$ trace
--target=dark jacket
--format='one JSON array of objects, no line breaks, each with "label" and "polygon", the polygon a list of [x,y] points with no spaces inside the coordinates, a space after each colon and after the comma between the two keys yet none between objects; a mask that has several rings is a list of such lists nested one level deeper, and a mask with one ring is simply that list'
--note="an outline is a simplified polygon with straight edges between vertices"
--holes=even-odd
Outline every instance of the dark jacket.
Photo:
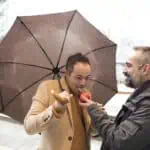
[{"label": "dark jacket", "polygon": [[150,150],[150,81],[146,81],[140,88],[136,89],[132,95],[127,99],[126,103],[125,103],[115,119],[113,120],[110,116],[98,109],[98,108],[95,103],[88,108],[88,111],[95,126],[98,131],[100,136],[103,138],[103,142],[101,150]]}]

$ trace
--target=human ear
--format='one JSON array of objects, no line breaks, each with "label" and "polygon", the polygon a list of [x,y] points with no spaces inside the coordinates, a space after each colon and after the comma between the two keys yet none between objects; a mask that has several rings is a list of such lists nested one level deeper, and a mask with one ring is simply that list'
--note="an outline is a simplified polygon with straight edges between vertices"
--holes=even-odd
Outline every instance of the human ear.
[{"label": "human ear", "polygon": [[144,69],[144,71],[146,75],[150,73],[150,64],[145,64]]},{"label": "human ear", "polygon": [[150,72],[150,64],[146,64],[147,68],[146,66],[148,72]]}]

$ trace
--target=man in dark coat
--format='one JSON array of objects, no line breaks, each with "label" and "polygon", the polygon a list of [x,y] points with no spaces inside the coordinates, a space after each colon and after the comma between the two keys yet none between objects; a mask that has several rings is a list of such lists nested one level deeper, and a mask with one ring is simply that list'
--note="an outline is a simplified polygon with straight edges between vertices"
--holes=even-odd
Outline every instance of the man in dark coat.
[{"label": "man in dark coat", "polygon": [[87,107],[93,123],[98,131],[99,135],[103,138],[103,142],[101,150],[150,150],[150,47],[135,47],[133,52],[126,63],[124,71],[125,78],[125,84],[130,87],[134,88],[135,90],[127,100],[118,114],[114,119],[107,114],[103,108],[103,106],[92,101],[83,96],[82,98],[86,103],[79,102],[82,107]]}]

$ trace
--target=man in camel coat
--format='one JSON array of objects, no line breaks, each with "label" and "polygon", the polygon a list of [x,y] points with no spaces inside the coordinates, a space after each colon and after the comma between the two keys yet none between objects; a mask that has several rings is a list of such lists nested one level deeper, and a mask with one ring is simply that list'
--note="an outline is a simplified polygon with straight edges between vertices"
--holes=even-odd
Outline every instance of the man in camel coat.
[{"label": "man in camel coat", "polygon": [[[67,61],[66,66],[66,73],[64,77],[59,80],[51,80],[43,81],[39,86],[34,96],[33,97],[33,101],[29,111],[26,116],[24,122],[24,126],[27,133],[31,135],[34,134],[41,133],[41,143],[38,150],[89,150],[89,132],[91,121],[86,108],[81,108],[79,105],[79,91],[85,90],[86,88],[91,71],[91,66],[88,58],[81,54],[82,53],[77,53],[77,54],[70,56]],[[53,90],[58,93],[63,98],[68,98],[68,104],[63,104],[58,101],[56,101],[56,97],[53,96],[52,91]],[[64,89],[62,92],[60,87]]]}]

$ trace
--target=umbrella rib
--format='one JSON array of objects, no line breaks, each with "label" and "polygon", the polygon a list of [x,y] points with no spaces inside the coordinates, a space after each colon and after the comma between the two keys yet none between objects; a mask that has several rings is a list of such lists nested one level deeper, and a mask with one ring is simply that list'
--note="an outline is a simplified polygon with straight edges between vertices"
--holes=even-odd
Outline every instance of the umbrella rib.
[{"label": "umbrella rib", "polygon": [[0,90],[0,99],[2,110],[0,110],[0,112],[4,110],[4,106],[3,99],[1,91],[1,88]]},{"label": "umbrella rib", "polygon": [[20,20],[20,21],[28,31],[32,36],[37,43],[38,45],[41,49],[50,63],[53,67],[55,67],[50,58],[49,57],[40,43],[35,37],[29,29],[26,24],[22,21],[20,17],[17,18]]},{"label": "umbrella rib", "polygon": [[87,55],[91,53],[101,49],[110,48],[116,46],[116,44],[114,44],[112,45],[106,46],[99,48],[94,49],[89,52],[85,53],[85,55]]},{"label": "umbrella rib", "polygon": [[[92,51],[85,53],[85,55],[89,55],[91,53],[101,49],[110,48],[116,46],[116,44],[112,44],[114,45],[105,46],[100,48],[93,49]],[[105,84],[104,83],[94,79],[90,79],[90,80],[95,81],[99,83],[108,88],[112,89],[112,90],[117,92],[117,90]]]},{"label": "umbrella rib", "polygon": [[62,54],[64,47],[64,46],[66,39],[69,29],[70,26],[74,17],[77,12],[78,11],[75,11],[71,18],[71,20],[69,22],[66,30],[65,35],[61,49],[58,59],[56,67],[58,67],[58,65],[59,65]]},{"label": "umbrella rib", "polygon": [[58,68],[60,68],[61,69],[65,67],[65,65],[64,65]]},{"label": "umbrella rib", "polygon": [[111,87],[100,81],[93,79],[89,79],[91,80],[103,85],[103,86],[108,88],[112,90],[117,92],[117,90]]},{"label": "umbrella rib", "polygon": [[0,63],[8,64],[6,63],[11,64],[15,64],[19,65],[30,66],[39,68],[48,70],[52,70],[53,69],[41,66],[29,64],[21,63],[17,62],[5,61],[0,61]]},{"label": "umbrella rib", "polygon": [[44,76],[42,76],[42,77],[31,84],[29,85],[17,94],[11,99],[9,101],[5,106],[5,108],[7,108],[9,104],[13,102],[13,100],[23,93],[25,91],[32,87],[34,85],[48,76],[52,75],[54,73],[52,72],[50,73],[49,73]]},{"label": "umbrella rib", "polygon": [[56,74],[53,75],[53,81],[55,78]]}]

